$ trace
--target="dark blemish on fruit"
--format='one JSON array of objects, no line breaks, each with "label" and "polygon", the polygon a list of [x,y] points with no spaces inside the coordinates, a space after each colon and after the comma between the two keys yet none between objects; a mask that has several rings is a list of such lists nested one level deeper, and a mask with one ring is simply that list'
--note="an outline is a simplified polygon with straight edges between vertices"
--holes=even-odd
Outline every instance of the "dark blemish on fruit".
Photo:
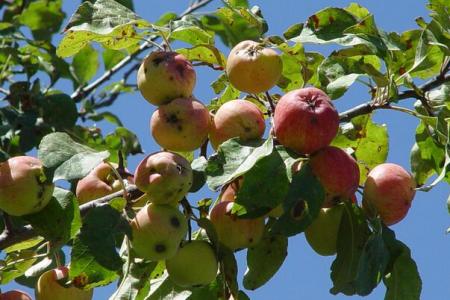
[{"label": "dark blemish on fruit", "polygon": [[180,222],[178,218],[176,217],[172,217],[170,220],[171,225],[177,228],[180,227]]},{"label": "dark blemish on fruit", "polygon": [[166,251],[166,246],[163,244],[156,244],[154,249],[156,249],[154,250],[158,253],[162,253]]},{"label": "dark blemish on fruit", "polygon": [[176,69],[176,70],[181,78],[182,77],[184,76],[185,69],[183,65],[179,64],[178,64],[175,69]]},{"label": "dark blemish on fruit", "polygon": [[164,58],[160,57],[155,58],[152,62],[155,66],[157,66],[162,62],[164,61]]},{"label": "dark blemish on fruit", "polygon": [[251,130],[251,128],[249,127],[243,126],[245,127],[243,127],[245,132],[250,132]]},{"label": "dark blemish on fruit", "polygon": [[177,126],[177,130],[182,131],[183,129],[182,125],[178,124]]},{"label": "dark blemish on fruit", "polygon": [[179,120],[176,114],[170,114],[166,117],[166,121],[169,123],[177,123]]},{"label": "dark blemish on fruit", "polygon": [[144,73],[147,73],[148,69],[146,68],[144,68]]},{"label": "dark blemish on fruit", "polygon": [[171,75],[169,78],[170,81],[173,81],[174,79],[173,75],[172,77]]}]

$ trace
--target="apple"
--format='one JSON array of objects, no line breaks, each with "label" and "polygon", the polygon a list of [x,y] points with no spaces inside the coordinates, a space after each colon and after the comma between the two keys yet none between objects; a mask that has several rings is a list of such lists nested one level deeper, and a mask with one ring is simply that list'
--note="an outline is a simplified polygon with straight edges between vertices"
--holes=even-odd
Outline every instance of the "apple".
[{"label": "apple", "polygon": [[223,201],[214,206],[210,212],[209,217],[216,230],[219,241],[228,248],[232,250],[251,247],[258,243],[261,239],[263,234],[265,225],[264,218],[246,219],[240,218],[236,215],[232,213],[233,202],[227,201]]},{"label": "apple", "polygon": [[40,160],[36,158],[28,156],[17,156],[11,158],[4,162],[0,163],[0,209],[12,216],[21,216],[39,212],[46,206],[52,197],[54,187],[54,183],[48,182],[44,171],[43,166]]},{"label": "apple", "polygon": [[22,291],[18,290],[11,290],[0,294],[0,300],[32,300],[32,298],[26,293]]},{"label": "apple", "polygon": [[313,87],[309,87],[291,91],[281,97],[275,108],[274,117],[274,132],[277,139],[281,144],[288,148],[301,154],[311,154],[328,145],[337,134],[339,125],[339,116],[337,111],[328,96],[321,90]]},{"label": "apple", "polygon": [[156,204],[163,204],[176,203],[182,199],[188,192],[192,186],[193,178],[193,173],[189,162],[183,157],[175,153],[169,152],[158,152],[148,156],[141,161],[136,169],[134,177],[135,183],[137,187],[148,195],[148,200]]},{"label": "apple", "polygon": [[179,286],[186,287],[206,285],[212,282],[216,278],[218,270],[218,261],[214,250],[212,246],[209,242],[201,240],[193,240],[193,241],[182,243],[176,255],[166,261],[166,268],[171,280]]},{"label": "apple", "polygon": [[[88,202],[116,192],[122,189],[120,182],[116,177],[115,174],[111,168],[107,163],[103,162],[94,168],[87,176],[82,179],[78,181],[76,189],[76,194],[79,204],[83,204]],[[131,177],[126,180],[133,181]]]},{"label": "apple", "polygon": [[151,133],[158,144],[166,150],[177,151],[192,151],[199,148],[207,139],[210,128],[211,118],[208,109],[200,102],[192,98],[178,98],[167,104],[159,107],[153,114],[151,118]]},{"label": "apple", "polygon": [[305,236],[307,241],[314,251],[323,256],[330,256],[336,254],[337,250],[337,240],[340,224],[345,207],[343,203],[341,203],[335,206],[327,208],[321,208],[318,215],[309,226],[305,229]]},{"label": "apple", "polygon": [[274,86],[278,81],[282,72],[282,61],[277,52],[272,49],[263,46],[259,43],[251,40],[247,40],[239,43],[232,49],[227,59],[226,70],[230,83],[239,90],[244,92],[257,94],[268,90]]},{"label": "apple", "polygon": [[326,192],[326,197],[322,207],[330,207],[344,199],[350,199],[355,193],[359,185],[360,172],[356,160],[350,155],[343,150],[339,148],[331,146],[324,147],[311,156],[310,163],[311,169],[313,173],[319,180]]},{"label": "apple", "polygon": [[383,222],[389,226],[395,224],[403,219],[407,214],[412,203],[415,193],[416,183],[412,175],[399,165],[391,163],[385,163],[377,166],[370,171],[366,180],[363,193],[363,208],[370,217],[378,213]]},{"label": "apple", "polygon": [[69,271],[67,267],[63,266],[55,269],[44,272],[39,278],[36,286],[35,291],[36,300],[88,300],[92,299],[93,294],[93,290],[84,290],[73,286],[69,287],[66,287],[60,284],[66,280],[67,280]]},{"label": "apple", "polygon": [[191,96],[196,82],[196,73],[191,63],[181,54],[175,52],[165,51],[155,51],[145,58],[140,67],[137,74],[137,85],[143,97],[149,102],[155,105],[160,105],[165,104],[177,98]]},{"label": "apple", "polygon": [[188,227],[186,218],[178,209],[170,205],[157,205],[151,203],[142,208],[131,222],[132,234],[131,246],[135,253],[138,257],[154,261],[171,258],[175,255],[181,241],[186,234]]},{"label": "apple", "polygon": [[221,143],[234,137],[238,137],[243,141],[259,139],[264,135],[265,127],[264,116],[257,106],[249,101],[237,99],[237,100],[228,101],[218,109],[211,124],[210,139],[213,148],[217,149]]}]

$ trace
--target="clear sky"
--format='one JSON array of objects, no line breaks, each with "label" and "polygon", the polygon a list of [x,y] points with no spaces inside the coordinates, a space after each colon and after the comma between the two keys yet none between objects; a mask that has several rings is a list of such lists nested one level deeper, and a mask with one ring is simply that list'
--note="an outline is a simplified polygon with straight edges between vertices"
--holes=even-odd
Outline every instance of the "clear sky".
[{"label": "clear sky", "polygon": [[[391,227],[397,233],[397,238],[408,245],[417,264],[423,281],[422,299],[450,299],[450,261],[447,257],[450,252],[450,237],[444,233],[450,225],[450,218],[445,204],[450,190],[448,185],[442,183],[428,193],[417,193],[408,216],[400,223]],[[256,291],[246,293],[253,299],[262,300],[281,299],[285,300],[296,299],[357,299],[361,297],[333,296],[328,292],[332,285],[329,275],[333,257],[322,257],[313,252],[305,240],[304,235],[301,234],[290,239],[287,259],[281,269],[267,284]],[[304,21],[315,12],[328,6],[346,7],[351,1],[336,1],[326,0],[304,1],[294,0],[264,1],[251,1],[251,5],[259,5],[269,25],[269,34],[281,34],[289,25]],[[414,21],[416,17],[429,15],[424,0],[368,1],[356,1],[366,7],[374,14],[378,26],[387,31],[395,31],[400,32],[418,27]],[[383,110],[376,113],[375,120],[380,123],[387,123],[390,137],[390,148],[388,161],[400,164],[409,170],[409,151],[414,142],[414,133],[417,122],[414,118],[400,113]],[[146,154],[160,149],[153,141],[149,132],[149,119],[155,108],[146,102],[138,93],[121,97],[112,109],[121,119],[125,126],[137,134]],[[156,20],[158,16],[167,11],[182,12],[190,1],[183,0],[169,1],[157,0],[135,1],[135,7],[138,14],[151,22]],[[207,104],[214,95],[209,85],[219,73],[203,67],[197,67],[198,79],[194,95]],[[366,88],[357,82],[346,95],[335,102],[338,110],[342,111],[369,99]],[[94,299],[106,299],[113,293],[114,285],[94,291]],[[365,299],[383,299],[385,289],[382,282],[377,289]],[[65,0],[65,11],[70,15],[78,5],[78,1],[69,1]],[[245,257],[241,251],[238,256],[240,279],[245,271]],[[129,169],[133,171],[137,163],[145,156],[139,155],[129,160]],[[190,200],[195,201],[213,194],[204,192],[190,196]],[[332,47],[307,47],[307,49],[328,53]],[[213,10],[220,5],[220,1],[214,1],[203,10]],[[99,123],[105,134],[113,129],[108,123]],[[70,94],[72,86],[64,84],[58,87]],[[11,283],[4,290],[18,286]],[[405,102],[411,105],[415,102],[412,99]],[[220,46],[227,55],[229,51]]]}]

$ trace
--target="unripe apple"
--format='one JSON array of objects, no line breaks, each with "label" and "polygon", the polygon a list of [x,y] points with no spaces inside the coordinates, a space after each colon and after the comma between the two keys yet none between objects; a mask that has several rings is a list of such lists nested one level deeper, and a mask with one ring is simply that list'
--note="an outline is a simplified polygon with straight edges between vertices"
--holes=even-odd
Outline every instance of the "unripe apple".
[{"label": "unripe apple", "polygon": [[87,176],[82,179],[78,181],[76,189],[76,194],[79,204],[83,204],[88,202],[113,193],[118,191],[122,189],[120,182],[116,177],[114,172],[108,164],[103,162],[94,168]]},{"label": "unripe apple", "polygon": [[315,252],[324,256],[328,256],[336,254],[337,250],[337,240],[340,224],[345,207],[343,203],[342,203],[332,207],[320,209],[318,216],[305,230],[305,235],[306,239]]},{"label": "unripe apple", "polygon": [[69,271],[67,267],[63,266],[43,273],[39,278],[35,290],[36,300],[88,300],[92,299],[93,294],[93,290],[85,290],[75,287],[65,287],[59,282],[64,282],[68,277],[68,273]]},{"label": "unripe apple", "polygon": [[149,102],[155,105],[160,105],[168,103],[174,99],[182,97],[188,97],[192,95],[196,80],[196,73],[191,63],[181,54],[175,52],[155,51],[145,58],[140,67],[137,74],[137,85],[143,97]]},{"label": "unripe apple", "polygon": [[226,70],[229,80],[234,87],[241,91],[249,93],[259,93],[267,91],[277,83],[282,73],[282,61],[277,52],[272,49],[264,47],[259,43],[251,40],[247,40],[239,43],[232,49],[227,59]]},{"label": "unripe apple", "polygon": [[206,285],[212,282],[216,278],[218,270],[218,261],[213,248],[209,242],[200,240],[193,240],[193,241],[182,243],[176,255],[166,261],[166,268],[171,280],[179,286],[186,287]]},{"label": "unripe apple", "polygon": [[183,157],[175,153],[167,152],[158,152],[148,156],[142,160],[136,169],[134,177],[135,183],[137,187],[148,195],[148,199],[153,203],[158,204],[163,204],[176,203],[182,199],[188,192],[192,185],[193,175],[191,167],[188,161]]},{"label": "unripe apple", "polygon": [[40,160],[36,158],[28,156],[18,156],[11,158],[4,162],[0,163],[0,209],[13,216],[21,216],[38,212],[46,206],[52,197],[54,188],[54,184],[48,181],[44,173],[43,166]]},{"label": "unripe apple", "polygon": [[264,231],[264,218],[246,219],[240,218],[231,212],[232,210],[233,202],[225,201],[224,202],[220,202],[211,209],[209,217],[214,226],[218,236],[219,241],[224,245],[232,250],[251,247],[258,243],[261,239]]},{"label": "unripe apple", "polygon": [[32,298],[26,293],[22,291],[18,290],[11,290],[0,294],[0,300],[32,300]]},{"label": "unripe apple", "polygon": [[178,98],[165,105],[160,106],[153,114],[151,120],[151,133],[158,144],[166,150],[177,151],[192,151],[199,148],[206,141],[210,128],[211,119],[208,109],[200,102],[192,98]]},{"label": "unripe apple", "polygon": [[339,125],[339,116],[330,99],[323,91],[313,87],[309,87],[291,91],[281,97],[275,108],[274,117],[274,132],[278,141],[284,146],[302,154],[310,154],[330,144],[330,143],[337,133]]},{"label": "unripe apple", "polygon": [[391,163],[385,163],[377,166],[370,171],[366,180],[363,193],[363,209],[370,215],[379,214],[382,221],[389,226],[401,221],[406,215],[410,207],[415,194],[416,183],[412,175],[399,165]]},{"label": "unripe apple", "polygon": [[132,235],[131,246],[138,257],[154,261],[171,258],[176,254],[181,241],[186,234],[188,227],[186,217],[176,208],[169,205],[161,205],[149,204],[141,209],[131,223],[132,231]]},{"label": "unripe apple", "polygon": [[360,173],[358,165],[355,159],[343,150],[336,147],[328,146],[318,151],[311,157],[310,162],[311,169],[313,173],[319,180],[326,192],[326,197],[322,207],[330,207],[344,199],[350,199],[358,189]]},{"label": "unripe apple", "polygon": [[239,99],[235,100],[229,101],[222,105],[217,111],[211,124],[210,139],[213,148],[217,149],[221,143],[234,137],[238,137],[243,141],[258,139],[263,136],[265,129],[264,117],[262,113],[256,105],[248,101]]}]

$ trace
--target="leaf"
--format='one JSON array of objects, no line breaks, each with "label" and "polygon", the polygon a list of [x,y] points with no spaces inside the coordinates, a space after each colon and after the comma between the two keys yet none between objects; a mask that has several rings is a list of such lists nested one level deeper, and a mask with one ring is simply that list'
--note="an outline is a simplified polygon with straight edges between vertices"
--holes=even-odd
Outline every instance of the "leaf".
[{"label": "leaf", "polygon": [[303,28],[304,24],[302,23],[298,23],[290,26],[283,32],[283,37],[286,39],[290,39],[299,35],[301,32]]},{"label": "leaf", "polygon": [[284,214],[279,218],[276,221],[271,228],[271,231],[275,233],[280,233],[286,236],[292,236],[304,231],[312,222],[317,216],[325,198],[325,192],[321,184],[313,174],[309,165],[305,164],[300,170],[292,176],[292,182],[290,185],[288,193],[284,201]]},{"label": "leaf", "polygon": [[71,255],[71,260],[70,277],[73,278],[79,275],[87,276],[88,280],[87,288],[90,288],[108,284],[117,278],[116,272],[121,268],[124,263],[116,251],[115,240],[117,234],[131,234],[131,229],[127,220],[123,218],[119,212],[108,205],[104,205],[90,210],[84,218],[83,225],[80,232],[74,239]]},{"label": "leaf", "polygon": [[172,30],[168,36],[172,40],[176,40],[185,42],[194,46],[205,44],[206,45],[213,44],[214,40],[213,35],[200,27],[196,19],[190,20],[191,16],[184,16],[181,20],[173,21],[171,28]]},{"label": "leaf", "polygon": [[87,45],[77,53],[74,57],[72,62],[72,66],[77,79],[81,86],[85,84],[94,77],[96,73],[99,66],[99,60],[98,53],[91,45]]},{"label": "leaf", "polygon": [[146,298],[146,300],[183,300],[188,299],[192,292],[188,289],[176,286],[169,278],[169,277],[166,271],[162,276],[156,279],[150,280],[150,294]]},{"label": "leaf", "polygon": [[219,147],[218,152],[210,157],[206,168],[207,182],[208,186],[213,190],[217,190],[221,186],[244,174],[249,170],[261,159],[271,154],[273,149],[273,141],[270,137],[265,141],[257,141],[244,143],[235,138],[225,142]]},{"label": "leaf", "polygon": [[422,186],[434,173],[434,165],[432,161],[422,158],[422,154],[420,149],[417,143],[415,143],[412,148],[410,154],[410,158],[411,170],[415,180],[418,186]]},{"label": "leaf", "polygon": [[97,165],[109,156],[109,151],[96,152],[92,149],[88,147],[75,142],[65,133],[53,133],[45,136],[41,141],[38,152],[38,157],[46,168],[50,168],[55,170],[54,175],[54,181],[61,179],[70,180],[84,177]]},{"label": "leaf", "polygon": [[391,260],[390,264],[392,268],[388,274],[382,279],[387,288],[384,300],[418,300],[420,297],[422,286],[422,282],[416,264],[412,258],[409,248],[401,242],[395,239],[395,233],[386,227],[383,230],[383,237],[388,247],[391,254]]},{"label": "leaf", "polygon": [[40,235],[51,241],[52,243],[62,245],[75,236],[81,226],[81,220],[77,200],[72,192],[56,187],[54,191],[53,197],[43,210],[37,213],[25,216],[24,218],[29,221],[33,228]]},{"label": "leaf", "polygon": [[253,247],[248,249],[247,254],[247,269],[244,276],[243,283],[245,289],[254,290],[262,286],[276,273],[283,263],[287,255],[288,239],[284,236],[266,232],[265,233],[261,241]]},{"label": "leaf", "polygon": [[54,127],[58,130],[71,129],[75,125],[78,118],[78,111],[75,103],[68,94],[56,93],[57,94],[52,94],[45,97],[41,106],[43,110],[43,117],[45,122]]},{"label": "leaf", "polygon": [[190,193],[194,193],[201,189],[206,182],[206,177],[205,170],[207,166],[207,161],[205,157],[201,156],[191,162],[191,166],[193,173],[193,182],[191,187],[189,191]]},{"label": "leaf", "polygon": [[193,61],[198,61],[214,65],[219,65],[217,66],[225,67],[226,59],[223,53],[220,52],[217,48],[212,45],[206,44],[201,44],[191,48],[182,48],[175,50],[179,53],[184,55],[188,60]]},{"label": "leaf", "polygon": [[133,155],[143,153],[140,143],[136,134],[124,127],[117,127],[113,133],[109,134],[105,137],[105,141],[110,151],[122,151],[123,156],[128,156],[129,154]]},{"label": "leaf", "polygon": [[352,119],[350,123],[341,124],[339,132],[331,144],[334,146],[344,148],[352,148],[360,169],[360,184],[364,183],[370,170],[379,164],[384,163],[387,157],[389,146],[388,144],[389,140],[386,125],[380,125],[373,123],[371,115],[367,115],[359,116]]},{"label": "leaf", "polygon": [[32,257],[36,255],[36,254],[33,250],[27,249],[16,252],[12,252],[8,254],[3,258],[4,264],[0,270],[0,284],[4,285],[8,283],[18,277],[22,276],[28,268],[32,266],[37,259]]},{"label": "leaf", "polygon": [[109,70],[113,67],[124,58],[126,57],[126,53],[123,51],[105,48],[102,54],[104,65],[105,70]]},{"label": "leaf", "polygon": [[294,44],[293,46],[289,46],[286,42],[282,44],[277,47],[282,51],[281,58],[283,66],[282,73],[281,77],[277,84],[278,86],[282,88],[284,92],[287,92],[301,87],[305,84],[303,76],[308,67],[306,66],[308,65],[306,56],[303,45],[299,43]]},{"label": "leaf", "polygon": [[37,236],[16,244],[10,246],[2,250],[6,253],[9,253],[22,250],[28,249],[32,248],[42,242],[45,239],[43,237]]},{"label": "leaf", "polygon": [[86,46],[89,42],[94,41],[101,43],[104,47],[117,50],[127,48],[137,43],[138,33],[135,31],[134,26],[141,27],[147,27],[151,25],[124,6],[113,0],[98,0],[93,3],[89,2],[82,3],[70,19],[68,24],[64,30],[66,34],[60,43],[56,52],[58,56],[67,57],[75,54]]}]

